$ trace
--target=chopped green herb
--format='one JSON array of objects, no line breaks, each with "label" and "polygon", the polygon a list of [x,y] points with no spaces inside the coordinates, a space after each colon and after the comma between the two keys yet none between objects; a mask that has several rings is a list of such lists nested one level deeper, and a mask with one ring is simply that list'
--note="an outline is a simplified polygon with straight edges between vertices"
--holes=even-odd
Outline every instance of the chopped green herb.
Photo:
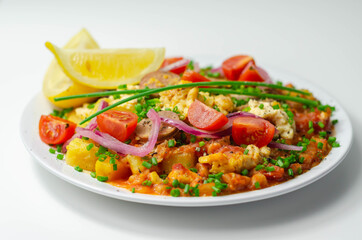
[{"label": "chopped green herb", "polygon": [[144,180],[146,181],[142,182],[142,185],[145,186],[151,186],[152,184],[153,183],[149,180]]},{"label": "chopped green herb", "polygon": [[308,134],[312,134],[314,132],[314,128],[312,128],[307,131]]},{"label": "chopped green herb", "polygon": [[318,149],[322,149],[323,147],[323,143],[322,142],[318,142],[317,147]]},{"label": "chopped green herb", "polygon": [[249,149],[245,149],[244,151],[244,155],[247,155],[249,151]]},{"label": "chopped green herb", "polygon": [[195,168],[190,168],[189,170],[195,173],[197,173],[197,169]]},{"label": "chopped green herb", "polygon": [[242,175],[244,176],[248,175],[249,171],[247,169],[243,169],[241,172]]},{"label": "chopped green herb", "polygon": [[205,144],[205,142],[204,141],[200,141],[199,143],[199,147],[203,147]]},{"label": "chopped green herb", "polygon": [[156,157],[152,157],[151,160],[152,165],[157,166],[158,164],[157,158]]},{"label": "chopped green herb", "polygon": [[260,109],[264,109],[264,104],[260,104],[259,107]]},{"label": "chopped green herb", "polygon": [[318,123],[319,127],[323,129],[325,126],[323,123],[319,121]]},{"label": "chopped green herb", "polygon": [[212,188],[216,193],[220,193],[221,191],[222,190],[214,186],[212,186]]},{"label": "chopped green herb", "polygon": [[174,179],[172,183],[172,186],[176,188],[177,186],[178,188],[179,183],[180,182],[176,179]]},{"label": "chopped green herb", "polygon": [[89,151],[94,147],[94,144],[93,143],[89,143],[91,144],[87,145],[86,149]]},{"label": "chopped green herb", "polygon": [[127,144],[131,143],[131,139],[129,139],[123,143]]},{"label": "chopped green herb", "polygon": [[196,136],[191,134],[190,138],[190,142],[193,143],[197,142],[196,141]]},{"label": "chopped green herb", "polygon": [[332,120],[332,124],[335,125],[338,123],[338,119],[334,119],[336,120]]},{"label": "chopped green herb", "polygon": [[96,178],[96,172],[91,172],[90,175],[92,178]]},{"label": "chopped green herb", "polygon": [[332,144],[336,141],[336,137],[329,137],[328,139],[328,143]]},{"label": "chopped green herb", "polygon": [[190,185],[188,184],[186,184],[184,189],[184,193],[187,193],[185,194],[189,193],[190,189]]},{"label": "chopped green herb", "polygon": [[86,107],[89,109],[93,109],[95,107],[95,103],[91,103],[93,104],[90,104]]},{"label": "chopped green herb", "polygon": [[260,184],[257,180],[257,183],[256,181],[254,185],[256,189],[259,189],[260,188]]},{"label": "chopped green herb", "polygon": [[135,193],[135,188],[132,188],[131,192],[134,193]]},{"label": "chopped green herb", "polygon": [[340,144],[336,142],[334,142],[333,144],[332,142],[332,147],[335,148],[340,147]]},{"label": "chopped green herb", "polygon": [[178,189],[172,189],[170,193],[171,196],[174,197],[179,197],[180,195],[180,190]]},{"label": "chopped green herb", "polygon": [[146,161],[143,161],[142,163],[142,167],[143,166],[149,169],[152,167],[152,164]]},{"label": "chopped green herb", "polygon": [[57,154],[57,159],[62,160],[63,160],[64,156],[63,154]]},{"label": "chopped green herb", "polygon": [[106,182],[108,179],[108,177],[106,176],[97,176],[97,180],[101,182]]},{"label": "chopped green herb", "polygon": [[175,140],[172,139],[168,141],[168,147],[170,148],[175,146]]},{"label": "chopped green herb", "polygon": [[89,140],[89,138],[87,137],[82,136],[82,139],[85,140]]},{"label": "chopped green herb", "polygon": [[265,166],[265,170],[269,172],[275,171],[275,167],[271,166],[267,166],[266,168]]},{"label": "chopped green herb", "polygon": [[50,148],[49,147],[49,151],[51,154],[55,154],[56,151],[54,150],[56,149]]},{"label": "chopped green herb", "polygon": [[75,169],[75,170],[79,172],[82,172],[84,170],[78,166],[77,166],[73,168]]},{"label": "chopped green herb", "polygon": [[292,169],[288,169],[288,175],[292,177],[294,176],[294,173]]},{"label": "chopped green herb", "polygon": [[322,137],[323,138],[327,136],[327,132],[325,131],[320,131],[319,133],[320,137]]},{"label": "chopped green herb", "polygon": [[313,128],[313,123],[314,122],[310,121],[309,120],[308,125],[310,129]]},{"label": "chopped green herb", "polygon": [[258,171],[264,168],[264,166],[259,164],[259,166],[258,164],[255,168],[256,171]]},{"label": "chopped green herb", "polygon": [[279,104],[275,104],[277,105],[273,105],[273,109],[278,110],[276,109],[280,109],[280,108]]},{"label": "chopped green herb", "polygon": [[118,167],[117,164],[113,164],[113,170],[116,171],[117,171]]}]

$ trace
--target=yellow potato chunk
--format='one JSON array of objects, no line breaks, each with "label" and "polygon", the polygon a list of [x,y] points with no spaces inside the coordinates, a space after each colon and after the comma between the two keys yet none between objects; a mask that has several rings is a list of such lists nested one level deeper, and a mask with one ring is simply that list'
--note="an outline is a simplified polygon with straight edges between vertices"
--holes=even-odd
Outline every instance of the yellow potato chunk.
[{"label": "yellow potato chunk", "polygon": [[149,176],[150,180],[152,183],[153,184],[159,184],[163,182],[163,181],[159,176],[157,173],[157,172],[154,171],[150,173]]},{"label": "yellow potato chunk", "polygon": [[110,163],[110,157],[106,157],[108,158],[103,161],[97,161],[95,167],[95,171],[97,176],[101,176],[108,177],[108,181],[110,181],[120,179],[126,179],[131,175],[131,171],[129,167],[125,162],[121,160],[115,159],[115,163]]},{"label": "yellow potato chunk", "polygon": [[130,168],[132,172],[132,174],[138,174],[142,172],[146,169],[142,164],[143,160],[142,161],[141,157],[131,155],[127,155],[126,157],[126,161],[128,161]]},{"label": "yellow potato chunk", "polygon": [[95,171],[95,166],[97,159],[95,155],[99,148],[94,145],[88,152],[87,147],[90,144],[94,144],[91,140],[87,140],[76,138],[75,139],[71,141],[69,145],[67,147],[66,159],[66,163],[71,166],[78,166],[83,169],[86,170],[91,171]]},{"label": "yellow potato chunk", "polygon": [[166,173],[170,173],[172,170],[172,166],[177,163],[181,163],[185,168],[189,169],[194,167],[196,163],[196,157],[194,153],[192,152],[181,152],[175,151],[166,157],[162,162],[162,170]]}]

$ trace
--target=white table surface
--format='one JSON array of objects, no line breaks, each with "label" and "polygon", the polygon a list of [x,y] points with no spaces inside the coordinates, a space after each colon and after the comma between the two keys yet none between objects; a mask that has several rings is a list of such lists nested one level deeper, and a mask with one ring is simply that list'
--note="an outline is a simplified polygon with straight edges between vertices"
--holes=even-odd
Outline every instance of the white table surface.
[{"label": "white table surface", "polygon": [[[354,1],[193,1],[125,1],[8,1],[0,0],[0,98],[1,102],[0,175],[0,239],[197,239],[361,239],[362,204],[361,131],[362,48],[362,1]],[[52,56],[44,46],[44,41],[51,41],[59,45],[63,44],[82,27],[86,27],[103,48],[166,46],[168,55],[181,54],[191,56],[219,55],[221,59],[234,54],[245,53],[253,55],[258,63],[271,65],[286,70],[316,83],[338,99],[350,115],[354,129],[354,144],[346,159],[332,172],[320,180],[300,190],[278,197],[256,202],[224,207],[202,208],[179,208],[152,206],[120,201],[88,192],[63,181],[44,170],[25,150],[19,136],[19,120],[24,107],[31,97],[41,90],[42,80]]]}]

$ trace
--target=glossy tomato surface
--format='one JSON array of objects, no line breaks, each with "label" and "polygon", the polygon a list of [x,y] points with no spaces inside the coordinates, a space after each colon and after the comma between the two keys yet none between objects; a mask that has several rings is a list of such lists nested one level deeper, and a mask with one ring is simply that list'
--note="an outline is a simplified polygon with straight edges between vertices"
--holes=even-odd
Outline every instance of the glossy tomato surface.
[{"label": "glossy tomato surface", "polygon": [[260,118],[246,117],[237,118],[233,121],[232,132],[232,136],[234,141],[237,145],[244,144],[248,145],[253,144],[258,147],[262,147],[267,145],[273,138],[275,131],[275,127],[268,121]]},{"label": "glossy tomato surface", "polygon": [[249,62],[245,68],[240,75],[238,79],[240,81],[260,82],[264,82],[265,80],[262,74],[262,70],[259,69],[253,62]]},{"label": "glossy tomato surface", "polygon": [[109,134],[120,141],[126,141],[134,131],[137,125],[138,118],[136,114],[129,112],[125,112],[114,110],[109,110],[97,116],[97,123],[100,130],[101,131]]},{"label": "glossy tomato surface", "polygon": [[[181,57],[174,57],[172,58],[166,58],[162,64],[161,67],[162,68],[179,61],[185,58]],[[187,66],[187,64],[185,64],[183,65],[178,67],[171,70],[169,71],[176,74],[180,74],[184,72],[186,70]]]},{"label": "glossy tomato surface", "polygon": [[188,111],[188,119],[192,125],[200,129],[212,131],[217,130],[224,126],[228,121],[227,117],[221,113],[197,100],[195,100],[191,105]]},{"label": "glossy tomato surface", "polygon": [[67,120],[57,117],[50,115],[42,115],[39,122],[39,134],[41,139],[44,143],[51,144],[61,144],[63,143],[69,139],[74,135],[76,124]]},{"label": "glossy tomato surface", "polygon": [[226,78],[230,80],[238,80],[239,77],[241,73],[249,62],[255,63],[253,58],[249,56],[245,55],[238,55],[229,58],[222,63],[222,69]]}]

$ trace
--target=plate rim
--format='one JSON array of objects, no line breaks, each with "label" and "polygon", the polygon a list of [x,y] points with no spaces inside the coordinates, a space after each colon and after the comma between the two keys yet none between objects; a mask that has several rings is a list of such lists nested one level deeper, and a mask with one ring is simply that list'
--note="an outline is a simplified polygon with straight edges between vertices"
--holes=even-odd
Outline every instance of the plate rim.
[{"label": "plate rim", "polygon": [[[32,157],[35,158],[40,165],[56,176],[63,180],[76,186],[98,194],[117,199],[133,202],[164,206],[187,207],[201,207],[230,205],[261,200],[278,196],[297,190],[310,184],[322,178],[333,170],[344,160],[352,146],[353,132],[353,127],[349,115],[338,101],[334,100],[334,104],[337,108],[337,111],[344,115],[345,120],[344,129],[347,139],[336,151],[341,152],[339,159],[332,159],[332,164],[328,167],[318,168],[321,164],[327,160],[335,148],[333,148],[330,154],[317,166],[305,173],[295,178],[283,183],[273,186],[255,191],[251,191],[223,196],[213,197],[187,198],[189,197],[176,198],[169,196],[161,196],[136,193],[132,193],[127,190],[121,189],[106,183],[102,183],[95,180],[87,174],[83,173],[75,174],[68,171],[63,172],[53,167],[45,161],[38,153],[34,152],[33,147],[26,139],[27,128],[26,127],[28,121],[25,118],[35,102],[39,97],[46,101],[46,99],[40,91],[28,102],[23,110],[20,121],[20,136],[25,147]],[[287,71],[282,70],[272,67],[266,67],[268,72],[276,71],[280,75],[288,76],[288,80],[283,78],[284,82],[289,82],[306,84],[312,86],[311,92],[316,91],[323,94],[325,97],[332,98],[332,96],[323,89],[308,80],[304,79],[299,76],[293,75]],[[75,172],[72,167],[66,164],[65,161],[57,161],[54,157],[53,161],[62,164],[66,168],[70,168]],[[85,176],[96,182],[89,183],[90,180],[84,179]],[[79,174],[84,176],[79,178]],[[39,136],[36,137],[40,140]]]}]

